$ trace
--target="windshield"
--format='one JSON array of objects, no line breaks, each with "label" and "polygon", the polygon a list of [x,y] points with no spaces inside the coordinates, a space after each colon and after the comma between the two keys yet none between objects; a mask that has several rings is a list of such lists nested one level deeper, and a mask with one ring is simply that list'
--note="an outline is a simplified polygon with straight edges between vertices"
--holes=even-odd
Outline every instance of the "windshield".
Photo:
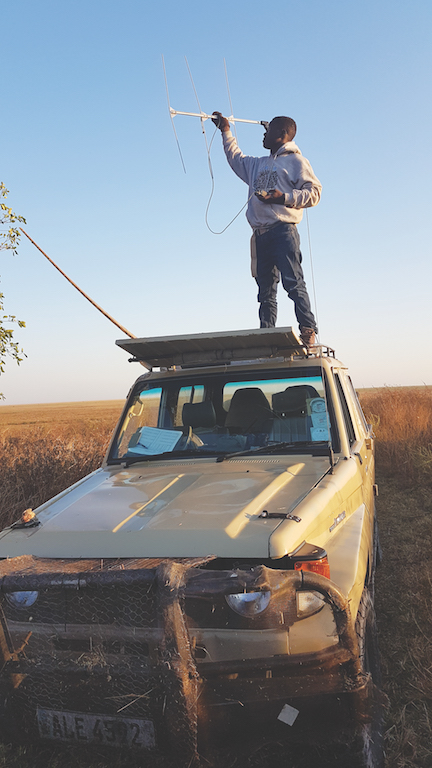
[{"label": "windshield", "polygon": [[310,447],[317,449],[319,443],[327,445],[331,439],[330,420],[327,410],[323,379],[319,369],[300,370],[264,372],[262,376],[240,374],[196,375],[189,380],[184,378],[144,383],[135,391],[125,416],[121,423],[108,460],[143,460],[162,455],[175,457],[182,453],[198,453],[204,455],[220,455],[259,450],[264,453],[266,446],[275,450],[280,442],[282,450]]}]

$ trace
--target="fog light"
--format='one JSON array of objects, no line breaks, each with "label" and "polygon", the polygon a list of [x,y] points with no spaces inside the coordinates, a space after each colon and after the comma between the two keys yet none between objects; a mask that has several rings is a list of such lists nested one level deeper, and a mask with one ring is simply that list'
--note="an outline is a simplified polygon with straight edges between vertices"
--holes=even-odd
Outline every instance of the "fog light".
[{"label": "fog light", "polygon": [[226,601],[231,609],[241,616],[252,618],[261,613],[268,607],[271,597],[271,591],[263,591],[261,592],[256,592],[238,593],[227,595],[225,597]]},{"label": "fog light", "polygon": [[27,609],[34,605],[39,595],[38,591],[20,591],[16,592],[6,592],[6,599],[10,606],[16,609]]},{"label": "fog light", "polygon": [[299,591],[296,593],[297,607],[297,618],[304,618],[312,615],[318,612],[324,607],[325,603],[323,596],[319,593],[315,591]]}]

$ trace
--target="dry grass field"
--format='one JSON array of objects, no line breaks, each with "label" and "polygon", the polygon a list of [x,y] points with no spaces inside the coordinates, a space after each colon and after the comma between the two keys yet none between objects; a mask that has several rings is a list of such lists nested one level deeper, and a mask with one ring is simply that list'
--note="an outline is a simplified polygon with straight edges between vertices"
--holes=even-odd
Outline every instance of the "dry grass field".
[{"label": "dry grass field", "polygon": [[61,403],[49,405],[0,406],[0,527],[2,528],[17,518],[26,507],[34,508],[100,466],[111,434],[121,413],[123,401],[105,401],[103,402]]},{"label": "dry grass field", "polygon": [[377,477],[380,493],[376,503],[384,558],[377,574],[376,603],[383,671],[384,686],[390,701],[386,727],[387,768],[431,768],[432,764],[432,387],[417,388],[386,388],[360,392],[363,409],[376,434]]},{"label": "dry grass field", "polygon": [[22,405],[0,405],[0,430],[2,434],[14,434],[21,433],[33,428],[41,428],[45,431],[53,430],[70,434],[75,434],[87,431],[95,426],[102,426],[111,429],[119,417],[124,403],[123,399],[112,401],[99,401]]},{"label": "dry grass field", "polygon": [[[418,388],[388,388],[359,392],[363,408],[376,433],[377,476],[380,492],[377,502],[381,541],[384,557],[377,576],[376,601],[385,689],[390,701],[386,725],[387,768],[432,768],[432,762],[432,387]],[[91,471],[99,465],[122,405],[121,401],[113,402],[58,404],[47,406],[0,406],[0,527],[17,518],[25,507],[34,507]],[[103,768],[108,764],[102,755],[93,758],[51,748],[4,746],[0,751],[0,768]],[[297,768],[286,756],[283,760],[257,761],[256,755],[245,765],[256,768],[272,767]],[[150,768],[153,762],[119,757],[111,765]],[[319,754],[315,753],[309,758],[311,768],[320,763]],[[226,768],[245,768],[234,759]]]}]

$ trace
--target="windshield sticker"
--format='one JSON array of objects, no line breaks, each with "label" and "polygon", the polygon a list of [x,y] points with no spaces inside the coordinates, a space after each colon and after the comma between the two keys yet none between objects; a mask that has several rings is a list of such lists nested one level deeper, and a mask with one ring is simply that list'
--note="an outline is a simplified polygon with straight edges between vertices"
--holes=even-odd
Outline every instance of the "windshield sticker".
[{"label": "windshield sticker", "polygon": [[182,435],[181,432],[173,430],[162,430],[155,428],[145,426],[141,430],[139,438],[137,443],[134,447],[130,447],[128,452],[132,454],[141,455],[153,455],[163,453],[168,451],[172,451]]},{"label": "windshield sticker", "polygon": [[329,441],[329,421],[325,402],[324,398],[311,398],[308,403],[308,409],[312,423],[311,432],[311,439],[314,441]]}]

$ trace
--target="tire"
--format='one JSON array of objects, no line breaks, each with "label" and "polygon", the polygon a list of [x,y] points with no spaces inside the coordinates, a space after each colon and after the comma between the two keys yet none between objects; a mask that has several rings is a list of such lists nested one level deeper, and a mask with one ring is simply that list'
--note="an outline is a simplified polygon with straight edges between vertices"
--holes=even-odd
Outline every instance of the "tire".
[{"label": "tire", "polygon": [[[369,590],[365,588],[362,594],[355,625],[359,648],[360,658],[363,671],[371,675],[374,686],[380,689],[381,681],[381,674],[376,621],[375,612],[372,598]],[[353,759],[351,763],[352,768],[384,768],[383,730],[384,712],[383,706],[378,701],[374,704],[372,722],[361,725],[352,745]]]},{"label": "tire", "polygon": [[375,542],[375,553],[376,565],[378,566],[382,563],[383,557],[383,553],[380,541],[378,521],[377,522],[376,512],[375,510],[374,534]]},{"label": "tire", "polygon": [[381,564],[383,556],[379,535],[378,523],[375,510],[374,523],[373,546],[373,557],[371,571],[369,578],[368,587],[373,604],[374,603],[375,597],[375,584],[376,568]]}]

